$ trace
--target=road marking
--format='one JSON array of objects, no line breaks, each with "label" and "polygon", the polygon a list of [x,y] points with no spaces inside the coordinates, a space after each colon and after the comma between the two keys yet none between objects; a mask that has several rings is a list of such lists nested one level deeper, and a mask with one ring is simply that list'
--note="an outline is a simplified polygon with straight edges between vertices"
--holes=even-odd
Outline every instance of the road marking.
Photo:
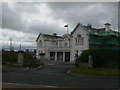
[{"label": "road marking", "polygon": [[57,88],[57,86],[53,86],[45,85],[37,85],[27,84],[15,83],[4,83],[4,82],[1,84],[10,84],[11,86],[11,84],[15,85],[19,85],[30,86],[35,86],[44,87],[53,88]]}]

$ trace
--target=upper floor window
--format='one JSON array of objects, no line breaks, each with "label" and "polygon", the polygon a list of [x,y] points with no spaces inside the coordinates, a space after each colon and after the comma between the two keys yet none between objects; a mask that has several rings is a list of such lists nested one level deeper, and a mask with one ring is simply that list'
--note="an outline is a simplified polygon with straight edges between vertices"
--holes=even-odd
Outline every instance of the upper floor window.
[{"label": "upper floor window", "polygon": [[84,37],[82,37],[79,33],[75,39],[77,45],[78,44],[83,44],[84,42]]},{"label": "upper floor window", "polygon": [[42,47],[43,45],[43,43],[40,39],[39,44],[39,46]]},{"label": "upper floor window", "polygon": [[56,47],[58,47],[58,42],[56,42]]},{"label": "upper floor window", "polygon": [[67,47],[67,42],[65,42],[65,47]]}]

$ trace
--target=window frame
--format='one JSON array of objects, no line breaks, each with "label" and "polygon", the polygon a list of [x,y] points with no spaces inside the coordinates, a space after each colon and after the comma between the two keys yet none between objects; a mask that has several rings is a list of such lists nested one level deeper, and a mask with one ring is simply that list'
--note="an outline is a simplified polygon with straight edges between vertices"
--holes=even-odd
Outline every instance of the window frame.
[{"label": "window frame", "polygon": [[84,37],[81,36],[83,35],[78,34],[76,38],[75,39],[76,44],[79,45],[83,45],[84,43]]}]

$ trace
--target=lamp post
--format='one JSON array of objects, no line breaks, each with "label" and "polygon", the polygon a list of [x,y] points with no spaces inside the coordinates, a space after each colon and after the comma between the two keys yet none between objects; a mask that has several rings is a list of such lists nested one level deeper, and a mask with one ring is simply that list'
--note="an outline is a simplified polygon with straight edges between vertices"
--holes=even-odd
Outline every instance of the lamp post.
[{"label": "lamp post", "polygon": [[67,35],[68,33],[68,24],[67,24],[63,26],[66,27],[67,27]]}]

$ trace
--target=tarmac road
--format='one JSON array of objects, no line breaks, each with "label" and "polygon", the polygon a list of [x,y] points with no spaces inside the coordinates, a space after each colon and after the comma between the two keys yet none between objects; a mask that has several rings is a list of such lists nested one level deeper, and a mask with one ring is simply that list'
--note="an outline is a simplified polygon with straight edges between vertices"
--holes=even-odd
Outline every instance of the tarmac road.
[{"label": "tarmac road", "polygon": [[8,72],[3,72],[2,75],[2,81],[6,83],[11,83],[24,84],[41,85],[45,86],[62,87],[67,87],[71,88],[69,87],[77,88],[75,87],[84,88],[118,88],[118,78],[110,77],[80,77],[68,75],[67,72],[71,65],[47,65],[49,66],[45,66],[37,70],[33,70],[23,71],[25,72],[20,71],[14,72],[16,71]]}]

